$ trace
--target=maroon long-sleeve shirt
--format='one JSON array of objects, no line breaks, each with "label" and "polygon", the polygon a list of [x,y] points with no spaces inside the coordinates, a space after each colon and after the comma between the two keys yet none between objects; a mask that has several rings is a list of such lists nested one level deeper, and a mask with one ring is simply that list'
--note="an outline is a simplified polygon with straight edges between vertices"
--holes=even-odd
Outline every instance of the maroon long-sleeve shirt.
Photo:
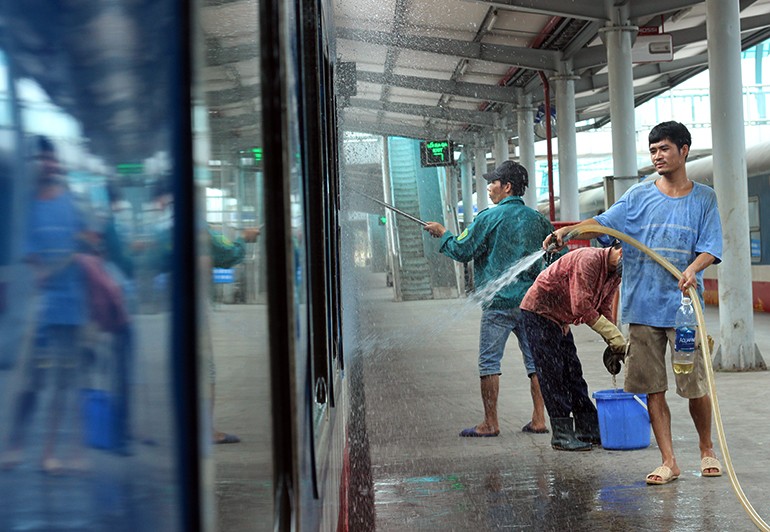
[{"label": "maroon long-sleeve shirt", "polygon": [[609,271],[608,261],[611,248],[579,248],[564,255],[540,274],[523,299],[519,308],[544,316],[560,324],[570,324],[593,323],[601,314],[612,321],[612,306],[614,295],[621,281],[621,276]]}]

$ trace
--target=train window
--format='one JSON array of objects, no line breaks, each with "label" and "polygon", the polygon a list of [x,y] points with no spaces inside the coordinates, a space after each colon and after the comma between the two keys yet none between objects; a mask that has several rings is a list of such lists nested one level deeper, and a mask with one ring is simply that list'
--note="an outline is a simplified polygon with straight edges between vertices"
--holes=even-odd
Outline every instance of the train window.
[{"label": "train window", "polygon": [[[266,160],[281,156],[266,149],[262,124],[263,99],[260,72],[259,5],[256,0],[245,0],[236,2],[203,2],[200,11],[200,56],[195,63],[196,109],[194,113],[196,180],[200,208],[198,225],[202,228],[202,250],[207,259],[201,263],[200,290],[206,293],[200,349],[203,378],[202,385],[207,391],[207,413],[204,437],[213,441],[213,484],[205,485],[209,496],[216,496],[218,529],[255,529],[273,515],[274,484],[270,346],[268,322],[269,259],[265,247],[271,223],[267,216],[264,201]],[[292,223],[296,223],[296,208],[291,205]]]},{"label": "train window", "polygon": [[198,455],[184,452],[196,448],[197,433],[186,439],[182,412],[194,414],[195,396],[185,396],[187,370],[194,376],[195,352],[182,349],[193,335],[185,308],[195,308],[195,292],[179,291],[195,264],[182,254],[192,240],[184,214],[192,186],[188,151],[181,148],[189,143],[189,80],[178,68],[187,64],[187,51],[179,46],[187,15],[180,3],[118,1],[106,2],[5,2],[0,4],[0,202],[6,224],[0,242],[0,380],[4,406],[0,445],[3,491],[0,530],[122,530],[185,530],[185,464],[198,462]]}]

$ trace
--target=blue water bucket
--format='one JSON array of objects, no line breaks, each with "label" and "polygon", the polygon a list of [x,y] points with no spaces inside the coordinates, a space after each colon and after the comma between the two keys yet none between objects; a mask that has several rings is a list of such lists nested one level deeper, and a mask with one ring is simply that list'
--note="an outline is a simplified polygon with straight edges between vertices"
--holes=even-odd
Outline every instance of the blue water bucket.
[{"label": "blue water bucket", "polygon": [[593,392],[593,396],[596,400],[602,445],[605,449],[620,450],[641,449],[649,446],[651,436],[649,415],[647,409],[647,398],[645,394],[635,394],[617,390],[611,389]]},{"label": "blue water bucket", "polygon": [[116,448],[117,440],[114,424],[115,410],[114,400],[107,391],[96,389],[81,389],[81,395],[85,445],[98,449],[110,450]]}]

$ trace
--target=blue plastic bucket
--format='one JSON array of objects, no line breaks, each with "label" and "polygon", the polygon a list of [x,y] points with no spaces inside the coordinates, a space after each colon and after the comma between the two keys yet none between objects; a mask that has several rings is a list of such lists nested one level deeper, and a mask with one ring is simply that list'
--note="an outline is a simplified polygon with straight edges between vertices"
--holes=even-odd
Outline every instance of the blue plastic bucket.
[{"label": "blue plastic bucket", "polygon": [[114,402],[107,391],[95,389],[82,389],[81,393],[85,444],[91,448],[111,450],[116,447],[117,440],[114,427]]},{"label": "blue plastic bucket", "polygon": [[649,446],[651,434],[649,417],[646,405],[647,401],[646,394],[635,394],[617,390],[611,389],[593,392],[593,396],[596,400],[602,445],[605,449],[620,450],[641,449]]}]

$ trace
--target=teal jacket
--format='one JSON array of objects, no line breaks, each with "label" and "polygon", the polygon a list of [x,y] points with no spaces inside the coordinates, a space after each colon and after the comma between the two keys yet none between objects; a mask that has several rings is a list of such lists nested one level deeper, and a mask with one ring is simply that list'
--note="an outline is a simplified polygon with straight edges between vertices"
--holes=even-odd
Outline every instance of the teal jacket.
[{"label": "teal jacket", "polygon": [[244,260],[246,252],[245,244],[242,238],[238,238],[234,241],[230,240],[222,234],[214,231],[210,227],[208,231],[211,243],[211,254],[213,266],[217,268],[231,268],[240,263]]},{"label": "teal jacket", "polygon": [[[442,236],[440,252],[457,261],[466,262],[473,260],[475,281],[477,289],[494,280],[519,260],[541,249],[543,241],[554,229],[551,223],[537,211],[525,206],[521,197],[511,196],[502,200],[496,207],[479,212],[475,220],[458,237],[448,231]],[[518,308],[525,294],[545,265],[540,261],[519,276],[517,280],[496,293],[491,302],[484,308],[495,309]]]}]

